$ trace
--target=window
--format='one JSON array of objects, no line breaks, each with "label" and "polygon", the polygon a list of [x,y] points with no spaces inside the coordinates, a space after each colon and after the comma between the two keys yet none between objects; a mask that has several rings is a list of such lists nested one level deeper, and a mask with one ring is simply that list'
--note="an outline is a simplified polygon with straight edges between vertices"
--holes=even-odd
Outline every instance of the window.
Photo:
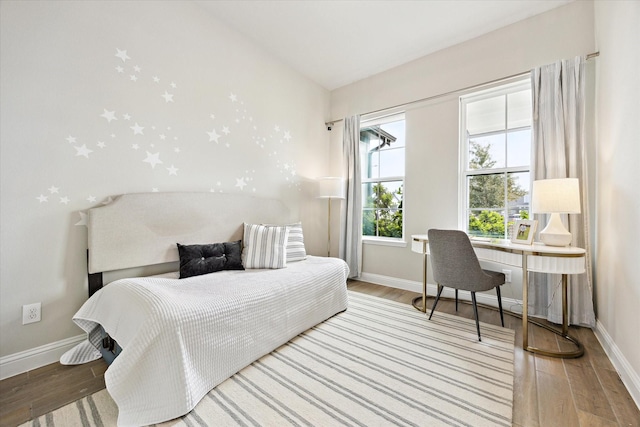
[{"label": "window", "polygon": [[403,192],[405,168],[405,122],[404,113],[386,117],[362,121],[360,131],[360,144],[363,216],[363,236],[366,238],[384,240],[401,240],[403,236]]},{"label": "window", "polygon": [[517,219],[529,219],[531,135],[532,115],[530,82],[526,80],[475,93],[461,97],[460,117],[461,127],[461,176],[460,183],[461,205],[460,226],[470,235],[484,237],[510,239],[510,228]]}]

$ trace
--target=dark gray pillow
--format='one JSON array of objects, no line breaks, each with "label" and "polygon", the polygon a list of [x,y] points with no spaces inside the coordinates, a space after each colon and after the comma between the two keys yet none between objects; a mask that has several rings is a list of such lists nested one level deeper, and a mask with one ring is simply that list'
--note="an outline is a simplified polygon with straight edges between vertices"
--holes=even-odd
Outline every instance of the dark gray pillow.
[{"label": "dark gray pillow", "polygon": [[184,278],[211,273],[223,270],[244,270],[241,259],[242,248],[240,240],[234,242],[230,242],[198,245],[185,245],[177,244],[180,261],[180,279]]}]

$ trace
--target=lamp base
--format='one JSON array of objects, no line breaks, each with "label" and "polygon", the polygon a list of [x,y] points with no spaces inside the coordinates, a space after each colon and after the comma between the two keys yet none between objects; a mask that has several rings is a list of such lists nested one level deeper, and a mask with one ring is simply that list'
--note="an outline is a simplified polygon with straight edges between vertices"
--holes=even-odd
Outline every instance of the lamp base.
[{"label": "lamp base", "polygon": [[539,233],[540,241],[546,245],[551,246],[559,246],[561,247],[570,245],[572,238],[571,234],[564,226],[558,213],[552,213],[549,221],[544,230]]}]

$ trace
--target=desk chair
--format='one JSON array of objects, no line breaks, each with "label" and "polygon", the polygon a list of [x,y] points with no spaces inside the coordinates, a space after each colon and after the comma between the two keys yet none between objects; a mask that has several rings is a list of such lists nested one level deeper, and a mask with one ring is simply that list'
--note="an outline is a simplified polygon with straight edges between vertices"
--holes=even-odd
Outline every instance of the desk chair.
[{"label": "desk chair", "polygon": [[505,283],[505,274],[482,269],[468,237],[464,232],[457,230],[445,230],[429,229],[428,234],[428,239],[434,278],[438,286],[438,292],[429,316],[430,321],[438,302],[444,286],[454,288],[456,292],[456,312],[457,310],[457,298],[459,289],[471,292],[473,306],[479,342],[481,339],[475,291],[486,291],[495,288],[497,296],[502,326],[504,327],[504,322],[500,290],[500,286]]}]

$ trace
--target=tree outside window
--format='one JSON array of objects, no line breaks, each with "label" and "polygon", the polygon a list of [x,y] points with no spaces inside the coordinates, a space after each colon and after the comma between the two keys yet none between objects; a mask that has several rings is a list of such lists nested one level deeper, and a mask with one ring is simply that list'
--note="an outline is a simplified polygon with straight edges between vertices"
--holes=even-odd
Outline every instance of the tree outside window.
[{"label": "tree outside window", "polygon": [[461,190],[464,196],[463,226],[470,235],[493,238],[510,238],[510,229],[517,219],[529,219],[529,169],[531,129],[531,114],[530,87],[528,82],[522,82],[463,97],[461,104],[461,121],[464,138],[461,143],[466,154],[464,163]]},{"label": "tree outside window", "polygon": [[363,236],[371,238],[380,238],[403,239],[403,195],[405,152],[404,129],[404,114],[373,121],[363,122],[360,133],[361,149],[363,213]]}]

